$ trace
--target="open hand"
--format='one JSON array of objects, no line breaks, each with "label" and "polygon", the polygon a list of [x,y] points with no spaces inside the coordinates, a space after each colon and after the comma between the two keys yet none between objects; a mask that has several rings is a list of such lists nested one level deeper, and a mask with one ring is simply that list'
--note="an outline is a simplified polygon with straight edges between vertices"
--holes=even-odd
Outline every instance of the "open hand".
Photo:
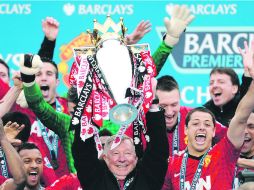
[{"label": "open hand", "polygon": [[132,33],[128,35],[126,35],[127,43],[128,45],[133,44],[135,44],[143,38],[145,34],[146,34],[151,31],[151,25],[150,21],[147,20],[147,21],[142,20],[137,26],[133,32],[134,33]]},{"label": "open hand", "polygon": [[189,9],[186,6],[182,5],[184,6],[175,5],[173,8],[173,12],[170,19],[167,17],[164,18],[164,22],[167,32],[167,34],[165,40],[164,40],[167,45],[172,47],[178,43],[180,35],[181,35],[186,28],[191,22],[194,18],[194,15],[191,14]]},{"label": "open hand", "polygon": [[254,54],[254,40],[252,40],[251,44],[251,48],[248,47],[247,41],[244,41],[244,45],[245,49],[243,51],[239,46],[238,48],[243,60],[244,70],[244,72],[245,76],[249,76],[253,78],[254,80],[254,62],[253,58]]},{"label": "open hand", "polygon": [[8,121],[4,127],[4,131],[6,136],[8,140],[11,144],[16,146],[20,144],[21,144],[21,140],[17,139],[15,139],[20,132],[24,129],[25,125],[20,125],[15,122],[13,122],[9,121],[9,123]]}]

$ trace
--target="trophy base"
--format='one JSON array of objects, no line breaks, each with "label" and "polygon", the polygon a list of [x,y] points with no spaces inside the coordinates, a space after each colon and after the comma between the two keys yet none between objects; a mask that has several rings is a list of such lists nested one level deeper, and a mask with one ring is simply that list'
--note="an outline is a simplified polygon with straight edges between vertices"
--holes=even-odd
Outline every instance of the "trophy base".
[{"label": "trophy base", "polygon": [[115,106],[109,111],[109,119],[114,123],[120,125],[127,125],[133,122],[136,118],[138,114],[136,107],[130,104],[119,104]]}]

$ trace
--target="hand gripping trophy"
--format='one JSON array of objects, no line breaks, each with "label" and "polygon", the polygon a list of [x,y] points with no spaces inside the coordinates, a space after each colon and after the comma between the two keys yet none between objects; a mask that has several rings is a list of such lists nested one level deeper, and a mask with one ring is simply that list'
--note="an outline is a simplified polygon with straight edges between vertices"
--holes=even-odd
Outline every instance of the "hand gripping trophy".
[{"label": "hand gripping trophy", "polygon": [[141,132],[148,139],[146,132],[145,121],[145,114],[148,110],[153,97],[152,91],[151,80],[155,75],[155,66],[151,57],[148,44],[144,44],[126,45],[125,34],[127,30],[123,23],[123,19],[120,17],[120,22],[116,24],[108,15],[103,25],[94,20],[94,28],[93,32],[88,31],[91,39],[91,46],[74,48],[74,54],[75,62],[73,63],[70,75],[70,84],[76,86],[79,98],[79,102],[75,109],[71,122],[72,128],[80,127],[80,136],[84,141],[88,138],[94,136],[99,157],[102,152],[102,148],[98,134],[98,128],[102,127],[104,122],[109,120],[114,123],[120,126],[115,139],[112,145],[112,149],[119,145],[122,137],[128,127],[132,127],[134,142],[137,147],[141,145]]}]

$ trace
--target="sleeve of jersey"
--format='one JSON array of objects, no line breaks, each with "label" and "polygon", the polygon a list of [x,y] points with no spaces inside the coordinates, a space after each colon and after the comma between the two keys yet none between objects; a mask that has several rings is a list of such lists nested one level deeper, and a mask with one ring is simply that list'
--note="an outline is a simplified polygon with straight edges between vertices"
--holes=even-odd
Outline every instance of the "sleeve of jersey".
[{"label": "sleeve of jersey", "polygon": [[24,91],[27,102],[29,106],[44,125],[59,135],[60,138],[64,138],[67,133],[68,133],[70,121],[71,119],[69,115],[58,112],[50,105],[45,101],[40,90],[39,85],[35,84],[30,87],[28,87],[24,86]]},{"label": "sleeve of jersey", "polygon": [[1,185],[8,179],[6,178],[1,175],[0,176],[0,185]]},{"label": "sleeve of jersey", "polygon": [[[220,177],[219,182],[212,184],[213,188],[211,189],[231,189],[229,188],[233,186],[232,185],[234,178],[234,172],[237,161],[240,155],[240,150],[237,150],[234,146],[230,141],[226,135],[218,144],[216,144],[212,150],[212,154],[211,152],[212,157],[211,159],[217,162],[218,162],[218,164],[215,170],[211,169],[211,175],[218,175],[219,173]],[[222,182],[225,181],[225,183]]]},{"label": "sleeve of jersey", "polygon": [[53,183],[50,187],[46,188],[46,190],[70,190],[70,189],[74,190],[78,190],[80,188],[80,184],[78,179],[76,175],[71,174],[69,175],[65,175],[60,178]]},{"label": "sleeve of jersey", "polygon": [[150,136],[150,141],[147,146],[147,148],[142,159],[141,164],[140,172],[141,174],[146,176],[145,177],[149,183],[149,186],[154,187],[151,189],[159,189],[162,187],[167,170],[169,153],[168,141],[166,133],[166,126],[165,121],[164,114],[163,110],[158,112],[149,112],[146,114],[147,128],[148,135]]},{"label": "sleeve of jersey", "polygon": [[163,186],[161,190],[170,190],[172,189],[171,176],[171,172],[173,168],[172,163],[173,165],[173,160],[170,156],[169,160],[168,169],[165,177]]},{"label": "sleeve of jersey", "polygon": [[40,57],[44,57],[49,59],[52,60],[53,58],[55,46],[55,42],[56,42],[55,40],[53,41],[48,40],[45,36],[44,39],[41,45],[41,47],[38,52],[38,54]]},{"label": "sleeve of jersey", "polygon": [[94,138],[90,138],[85,140],[85,142],[81,139],[80,134],[80,127],[78,127],[75,131],[75,135],[74,142],[72,147],[72,151],[74,160],[75,167],[77,171],[77,175],[81,185],[84,190],[86,186],[88,190],[91,185],[91,184],[95,184],[102,178],[104,169],[102,163],[99,161],[95,143]]},{"label": "sleeve of jersey", "polygon": [[228,128],[221,124],[222,123],[216,122],[216,127],[215,142],[217,143],[226,136],[227,132],[227,130]]},{"label": "sleeve of jersey", "polygon": [[240,155],[240,150],[236,149],[232,143],[231,143],[226,134],[226,136],[214,147],[216,147],[214,151],[215,152],[217,152],[217,154],[221,154],[221,157],[225,162],[226,167],[229,167],[230,165],[234,165],[234,167]]},{"label": "sleeve of jersey", "polygon": [[243,75],[242,76],[242,82],[240,88],[240,94],[241,98],[246,94],[250,85],[252,81],[252,78],[251,77],[247,77]]},{"label": "sleeve of jersey", "polygon": [[0,100],[3,98],[10,88],[8,84],[6,83],[1,79],[0,80],[0,90],[1,88],[0,93]]},{"label": "sleeve of jersey", "polygon": [[162,42],[155,52],[152,57],[156,66],[157,73],[158,75],[160,71],[164,65],[168,57],[172,51],[173,48],[166,45],[164,41],[162,41]]}]

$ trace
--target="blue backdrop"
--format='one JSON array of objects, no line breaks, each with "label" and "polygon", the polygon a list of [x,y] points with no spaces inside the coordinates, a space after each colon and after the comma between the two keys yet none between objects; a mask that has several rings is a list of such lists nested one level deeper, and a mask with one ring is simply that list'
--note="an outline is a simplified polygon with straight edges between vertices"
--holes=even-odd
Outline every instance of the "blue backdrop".
[{"label": "blue backdrop", "polygon": [[141,42],[146,42],[150,44],[152,54],[160,44],[162,35],[165,31],[163,19],[171,10],[173,4],[184,4],[189,7],[196,18],[188,28],[160,73],[160,76],[167,74],[173,75],[180,84],[182,100],[182,104],[192,106],[200,105],[209,99],[209,95],[207,86],[209,82],[208,72],[215,66],[225,66],[235,68],[239,76],[243,73],[242,60],[237,49],[237,45],[242,47],[244,39],[249,42],[253,39],[254,29],[254,1],[203,1],[199,0],[193,1],[179,1],[175,0],[169,1],[149,1],[145,0],[127,1],[67,1],[0,1],[0,21],[1,25],[0,34],[0,57],[6,61],[12,70],[18,70],[19,55],[22,53],[37,53],[43,38],[43,33],[41,27],[41,20],[47,16],[51,16],[57,19],[60,23],[60,31],[57,40],[54,59],[59,65],[62,83],[58,88],[58,92],[61,96],[68,90],[64,84],[72,62],[72,47],[84,44],[87,39],[83,36],[87,28],[93,29],[93,19],[96,18],[99,22],[103,22],[107,14],[111,15],[116,22],[122,17],[130,33],[141,20],[149,20],[152,24],[152,31],[143,38]]}]

